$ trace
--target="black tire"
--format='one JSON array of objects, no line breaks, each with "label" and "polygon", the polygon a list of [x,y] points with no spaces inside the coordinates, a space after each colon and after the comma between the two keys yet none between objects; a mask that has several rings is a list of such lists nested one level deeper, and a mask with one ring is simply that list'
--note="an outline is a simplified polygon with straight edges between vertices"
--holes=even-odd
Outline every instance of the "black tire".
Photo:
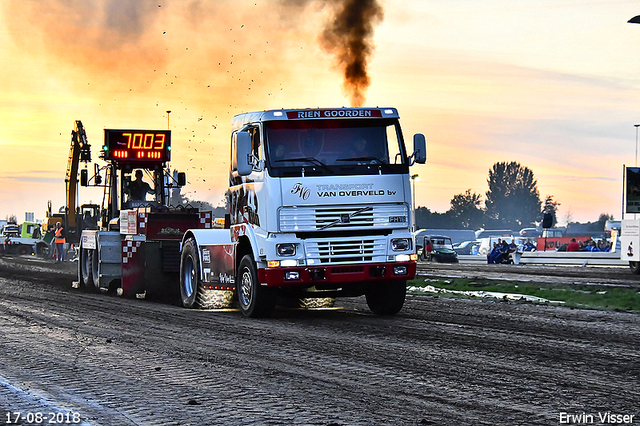
[{"label": "black tire", "polygon": [[273,290],[266,287],[261,286],[258,280],[257,268],[254,260],[251,255],[245,255],[242,259],[239,266],[236,282],[239,306],[241,311],[245,317],[255,318],[268,316],[274,311],[276,299]]},{"label": "black tire", "polygon": [[367,305],[374,314],[379,315],[395,315],[401,310],[404,304],[406,296],[406,280],[398,281],[378,282],[371,284],[366,293],[366,297]]},{"label": "black tire", "polygon": [[49,248],[46,243],[38,243],[36,246],[36,255],[39,257],[46,258],[49,253]]},{"label": "black tire", "polygon": [[87,249],[88,256],[90,256],[91,274],[93,282],[93,290],[98,291],[105,291],[108,289],[101,289],[100,270],[99,252],[99,248],[94,249]]},{"label": "black tire", "polygon": [[640,262],[629,262],[629,266],[632,273],[637,275],[640,274]]},{"label": "black tire", "polygon": [[180,277],[180,297],[181,305],[186,308],[192,308],[197,307],[197,296],[201,286],[200,278],[198,251],[194,239],[188,239],[184,244],[181,256]]},{"label": "black tire", "polygon": [[93,271],[92,258],[92,250],[81,248],[80,251],[80,256],[78,260],[79,275],[79,279],[80,283],[85,290],[93,291],[94,289]]}]

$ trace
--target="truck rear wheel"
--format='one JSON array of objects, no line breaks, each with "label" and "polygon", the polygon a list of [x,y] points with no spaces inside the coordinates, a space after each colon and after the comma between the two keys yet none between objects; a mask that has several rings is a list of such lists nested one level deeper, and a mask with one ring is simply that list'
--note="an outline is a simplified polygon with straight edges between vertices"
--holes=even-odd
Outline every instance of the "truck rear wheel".
[{"label": "truck rear wheel", "polygon": [[640,262],[629,262],[629,266],[632,273],[638,275],[636,274],[640,274]]},{"label": "truck rear wheel", "polygon": [[275,307],[275,295],[272,289],[261,286],[258,280],[257,268],[254,260],[251,255],[245,255],[242,259],[238,268],[237,285],[238,300],[240,309],[244,316],[249,317],[262,317],[269,316]]},{"label": "truck rear wheel", "polygon": [[372,284],[366,292],[366,297],[367,305],[374,314],[379,315],[396,315],[403,307],[406,295],[406,281],[401,281],[377,282]]},{"label": "truck rear wheel", "polygon": [[184,308],[192,308],[196,307],[197,295],[201,284],[199,278],[200,274],[199,267],[198,253],[195,241],[192,239],[188,239],[184,244],[181,257],[180,276],[180,287],[181,303]]}]

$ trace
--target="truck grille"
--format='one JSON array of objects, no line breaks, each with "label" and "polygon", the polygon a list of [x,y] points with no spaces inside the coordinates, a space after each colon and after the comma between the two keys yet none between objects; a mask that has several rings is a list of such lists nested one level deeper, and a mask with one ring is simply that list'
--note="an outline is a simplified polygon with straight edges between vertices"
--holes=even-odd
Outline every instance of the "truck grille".
[{"label": "truck grille", "polygon": [[328,241],[322,240],[307,240],[305,243],[308,259],[312,264],[374,262],[385,261],[387,238],[372,238],[370,239],[357,239],[335,240]]},{"label": "truck grille", "polygon": [[286,207],[279,210],[280,232],[298,232],[370,229],[394,229],[408,227],[408,207],[404,204],[371,205],[359,205],[319,207]]}]

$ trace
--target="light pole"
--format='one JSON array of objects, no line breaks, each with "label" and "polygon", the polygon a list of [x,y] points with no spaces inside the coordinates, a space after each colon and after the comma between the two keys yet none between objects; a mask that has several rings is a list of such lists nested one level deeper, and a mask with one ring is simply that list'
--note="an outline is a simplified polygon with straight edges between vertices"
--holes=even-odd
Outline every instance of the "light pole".
[{"label": "light pole", "polygon": [[[635,124],[636,130],[636,150],[635,163],[635,167],[637,167],[638,147],[638,128],[640,124]],[[628,20],[628,23],[639,24],[640,24],[640,15],[638,15]],[[624,204],[625,196],[623,195],[623,210],[622,216],[624,219],[624,214],[625,208]],[[624,188],[625,183],[623,183],[623,188]],[[623,190],[623,194],[624,194],[625,191]],[[634,217],[636,217],[635,215],[634,213]]]},{"label": "light pole", "polygon": [[635,153],[635,167],[637,167],[638,159],[638,149],[639,133],[638,129],[640,126],[640,124],[634,124],[634,126],[636,130],[636,134]]},{"label": "light pole", "polygon": [[412,208],[414,216],[415,219],[416,200],[415,202],[416,195],[415,182],[420,179],[418,174],[413,174],[412,176],[411,174],[411,179],[413,188],[412,201]]},{"label": "light pole", "polygon": [[[636,130],[636,150],[635,163],[635,167],[637,167],[638,147],[638,128],[640,124],[635,124]],[[628,20],[628,23],[640,24],[640,15],[638,15]]]}]

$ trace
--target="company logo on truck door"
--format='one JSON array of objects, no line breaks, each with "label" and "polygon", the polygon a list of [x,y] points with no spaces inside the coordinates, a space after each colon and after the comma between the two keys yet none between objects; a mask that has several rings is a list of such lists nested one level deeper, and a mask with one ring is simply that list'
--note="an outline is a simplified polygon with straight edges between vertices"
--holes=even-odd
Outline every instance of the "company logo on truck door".
[{"label": "company logo on truck door", "polygon": [[316,190],[317,196],[321,198],[332,197],[361,197],[374,196],[395,195],[396,191],[377,189],[373,189],[374,183],[364,183],[362,184],[322,184],[316,185]]},{"label": "company logo on truck door", "polygon": [[296,183],[291,190],[291,194],[297,195],[304,200],[308,199],[310,195],[310,190],[302,185],[301,183]]}]

